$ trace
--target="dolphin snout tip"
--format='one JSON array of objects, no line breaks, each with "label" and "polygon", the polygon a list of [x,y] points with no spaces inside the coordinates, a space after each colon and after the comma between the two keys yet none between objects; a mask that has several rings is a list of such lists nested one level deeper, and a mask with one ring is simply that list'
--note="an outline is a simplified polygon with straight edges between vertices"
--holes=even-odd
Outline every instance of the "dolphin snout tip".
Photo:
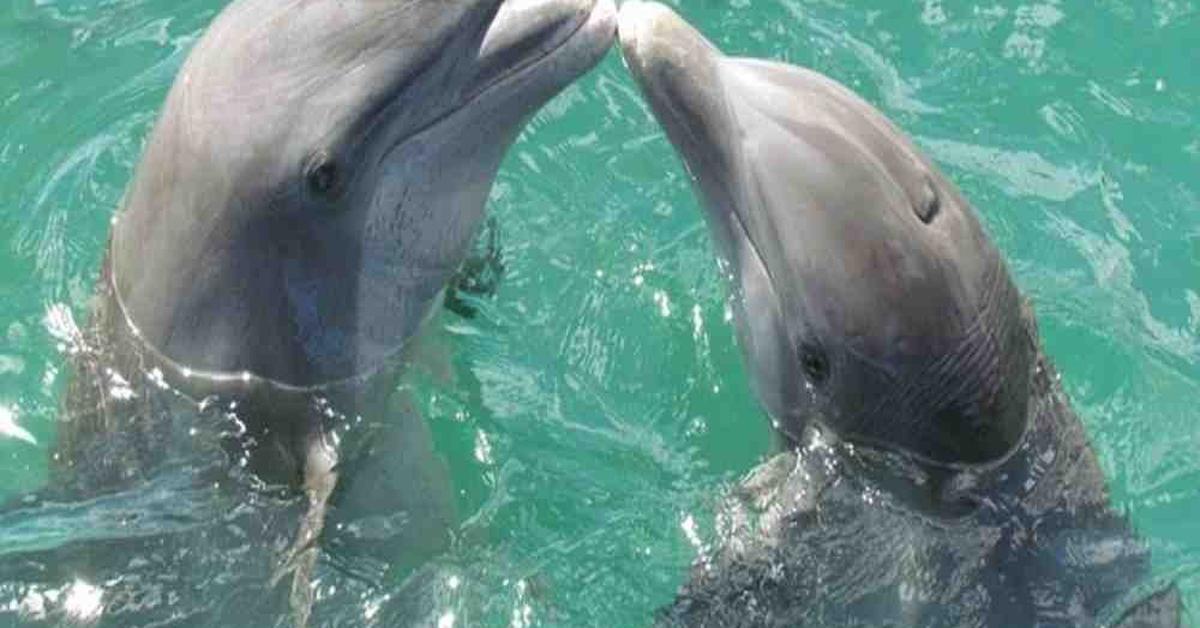
[{"label": "dolphin snout tip", "polygon": [[616,38],[618,11],[616,0],[581,0],[588,14],[585,29],[597,42],[597,46],[602,46],[604,52],[608,52]]},{"label": "dolphin snout tip", "polygon": [[597,0],[593,6],[592,13],[608,32],[611,36],[615,36],[619,11],[616,4],[616,0]]},{"label": "dolphin snout tip", "polygon": [[618,36],[621,52],[626,64],[636,76],[665,73],[672,74],[693,68],[714,56],[715,50],[702,36],[671,8],[658,2],[635,0],[622,3],[618,17]]},{"label": "dolphin snout tip", "polygon": [[633,0],[622,4],[619,11],[618,20],[618,36],[623,54],[628,58],[638,58],[639,44],[648,38],[656,22],[665,16],[673,15],[670,9],[656,2],[651,2],[640,0]]}]

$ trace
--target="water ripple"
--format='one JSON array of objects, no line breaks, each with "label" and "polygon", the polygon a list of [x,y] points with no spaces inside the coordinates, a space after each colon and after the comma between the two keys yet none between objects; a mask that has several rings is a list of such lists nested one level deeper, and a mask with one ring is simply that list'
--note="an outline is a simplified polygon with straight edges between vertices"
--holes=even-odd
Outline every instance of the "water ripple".
[{"label": "water ripple", "polygon": [[[319,568],[322,625],[588,625],[643,625],[677,590],[699,548],[720,542],[722,493],[770,450],[767,422],[750,391],[730,324],[725,290],[688,176],[615,54],[535,116],[504,164],[491,198],[507,269],[495,298],[482,301],[478,319],[441,318],[451,357],[413,377],[412,402],[428,419],[458,487],[464,523],[454,550],[395,582],[369,561],[332,555]],[[1039,314],[1045,340],[1104,463],[1115,496],[1154,546],[1157,574],[1179,580],[1191,608],[1200,607],[1200,539],[1192,525],[1200,502],[1197,415],[1200,381],[1200,89],[1191,57],[1200,10],[1194,1],[1002,0],[976,5],[939,1],[867,5],[839,0],[733,0],[674,4],[729,51],[810,65],[857,89],[909,130],[975,202]],[[16,0],[0,8],[0,385],[0,494],[26,486],[45,474],[45,447],[53,441],[64,365],[57,338],[40,323],[50,303],[82,320],[111,217],[163,95],[187,49],[224,0]],[[272,568],[256,530],[287,518],[291,503],[265,502],[212,512],[205,491],[168,474],[136,492],[101,497],[83,504],[19,503],[0,513],[0,557],[41,552],[43,568],[72,557],[72,543],[135,542],[134,560],[115,581],[70,578],[28,594],[0,584],[0,624],[18,613],[49,618],[66,599],[83,615],[96,596],[133,614],[178,597],[180,612],[241,614],[268,595],[256,581]],[[198,560],[184,584],[157,580],[171,560]],[[850,593],[866,567],[854,562],[833,592]],[[886,534],[850,525],[843,534]]]}]

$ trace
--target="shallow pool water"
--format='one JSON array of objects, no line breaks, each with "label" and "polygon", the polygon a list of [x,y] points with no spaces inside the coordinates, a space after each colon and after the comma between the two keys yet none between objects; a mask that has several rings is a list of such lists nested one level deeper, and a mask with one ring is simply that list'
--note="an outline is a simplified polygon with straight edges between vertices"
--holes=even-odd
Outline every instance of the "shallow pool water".
[{"label": "shallow pool water", "polygon": [[[445,313],[438,321],[429,366],[410,378],[416,398],[452,471],[468,538],[427,570],[441,585],[423,588],[422,621],[438,625],[644,625],[673,595],[702,546],[713,541],[712,512],[720,492],[765,457],[771,445],[766,418],[750,394],[728,319],[724,289],[687,176],[615,53],[536,116],[506,160],[491,197],[507,268],[498,290],[473,320]],[[1179,582],[1194,620],[1200,607],[1200,171],[1200,4],[1190,0],[911,1],[895,3],[822,0],[696,0],[675,6],[726,51],[808,65],[852,86],[908,130],[972,199],[1038,314],[1042,335],[1108,474],[1114,499],[1151,543],[1156,575]],[[216,0],[14,0],[0,6],[0,499],[35,490],[44,482],[66,368],[60,338],[67,313],[84,322],[107,231],[158,107],[190,45],[223,3]],[[175,477],[123,504],[118,498],[41,517],[0,517],[0,560],[105,534],[103,513],[131,509],[170,510]],[[330,596],[333,617],[368,623],[378,613],[379,599]],[[53,592],[87,606],[104,584],[75,582]]]}]

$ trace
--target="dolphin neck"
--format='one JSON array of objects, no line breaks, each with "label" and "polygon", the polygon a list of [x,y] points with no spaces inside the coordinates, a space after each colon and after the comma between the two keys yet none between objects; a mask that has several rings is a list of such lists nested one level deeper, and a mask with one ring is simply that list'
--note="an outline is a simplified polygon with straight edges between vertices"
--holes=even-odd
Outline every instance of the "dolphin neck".
[{"label": "dolphin neck", "polygon": [[[293,484],[299,482],[306,439],[313,434],[351,434],[358,423],[376,421],[385,414],[405,362],[399,359],[366,373],[314,386],[295,386],[241,373],[211,373],[192,370],[170,359],[137,334],[109,276],[110,266],[105,260],[91,317],[83,337],[85,355],[75,358],[92,365],[92,377],[73,379],[69,396],[98,400],[97,414],[143,413],[147,410],[116,408],[115,404],[135,405],[143,403],[142,398],[168,400],[203,414],[210,408],[227,408],[236,425],[229,431],[233,438],[228,442],[230,455],[248,455],[249,467],[258,477],[270,483]],[[107,381],[114,378],[127,384],[136,393],[130,402],[107,394]],[[66,449],[67,459],[75,459],[78,455]],[[86,441],[86,434],[74,434],[76,440]],[[71,405],[89,405],[77,401]]]},{"label": "dolphin neck", "polygon": [[[953,520],[987,511],[1004,513],[1016,510],[1043,512],[1053,509],[1084,509],[1101,508],[1107,503],[1107,492],[1097,460],[1088,443],[1082,426],[1061,389],[1056,372],[1038,344],[1031,380],[1027,428],[1017,444],[1004,458],[988,464],[953,467],[931,464],[900,452],[845,443],[841,444],[843,462],[857,475],[895,499],[898,504],[935,519]],[[1062,491],[1067,477],[1088,477],[1087,482],[1072,482],[1077,488],[1071,491]]]},{"label": "dolphin neck", "polygon": [[101,284],[97,296],[96,323],[107,327],[123,350],[136,355],[143,371],[155,378],[161,377],[166,384],[194,398],[202,398],[213,394],[238,396],[245,395],[247,391],[271,391],[274,396],[310,397],[316,395],[345,397],[354,396],[379,379],[390,379],[385,375],[398,371],[406,356],[403,348],[397,350],[391,358],[364,372],[313,384],[297,385],[267,377],[248,370],[226,371],[198,369],[179,362],[168,355],[140,331],[131,313],[124,304],[114,272],[111,255],[106,255],[101,271]]}]

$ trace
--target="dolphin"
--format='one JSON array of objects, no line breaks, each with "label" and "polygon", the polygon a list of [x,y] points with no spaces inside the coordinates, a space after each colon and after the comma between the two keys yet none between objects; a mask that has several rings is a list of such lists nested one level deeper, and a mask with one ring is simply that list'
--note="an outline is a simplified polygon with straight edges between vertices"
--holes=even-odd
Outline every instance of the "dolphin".
[{"label": "dolphin", "polygon": [[218,15],[192,49],[170,90],[111,229],[90,323],[80,334],[52,471],[59,494],[89,497],[122,491],[147,480],[192,444],[173,409],[182,397],[202,409],[220,407],[237,426],[221,432],[221,448],[260,482],[304,490],[310,504],[276,578],[292,575],[292,607],[299,625],[308,621],[316,543],[331,516],[347,527],[364,518],[375,522],[361,540],[400,537],[414,555],[446,546],[453,499],[424,422],[408,413],[397,416],[389,400],[416,337],[440,305],[447,284],[463,264],[485,218],[485,204],[502,158],[529,118],[549,99],[599,62],[615,38],[616,5],[608,0],[235,0]]},{"label": "dolphin", "polygon": [[737,336],[757,396],[768,413],[785,451],[752,473],[721,509],[722,548],[701,558],[693,577],[661,617],[665,624],[740,626],[922,625],[1070,625],[1179,626],[1178,591],[1152,582],[1147,548],[1126,518],[1111,507],[1102,469],[1039,341],[1035,318],[968,200],[897,126],[853,91],[814,71],[773,61],[727,57],[675,12],[655,2],[627,2],[619,13],[619,40],[626,64],[692,178],[731,290]]}]

